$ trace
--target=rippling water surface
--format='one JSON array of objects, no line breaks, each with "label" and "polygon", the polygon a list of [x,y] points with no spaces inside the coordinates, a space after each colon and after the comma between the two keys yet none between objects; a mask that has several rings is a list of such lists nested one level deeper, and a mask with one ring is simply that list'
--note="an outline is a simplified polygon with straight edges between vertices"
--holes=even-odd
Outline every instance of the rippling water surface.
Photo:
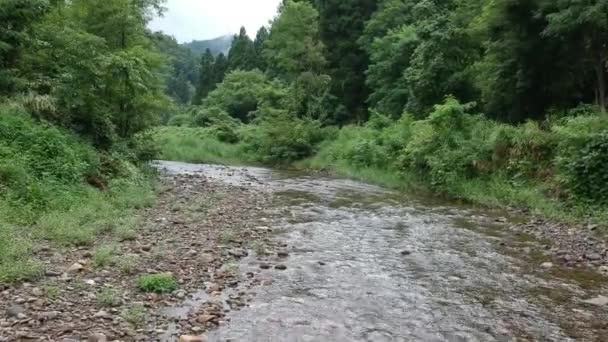
[{"label": "rippling water surface", "polygon": [[[162,162],[160,166],[177,173],[200,173],[219,181],[271,191],[276,198],[274,206],[265,214],[268,226],[280,232],[277,238],[286,243],[290,256],[284,262],[289,269],[266,271],[272,283],[255,289],[256,295],[250,306],[229,315],[231,322],[208,335],[212,341],[563,341],[575,340],[608,341],[601,333],[607,329],[606,309],[582,305],[581,299],[602,293],[602,288],[586,286],[584,271],[546,270],[539,265],[547,260],[542,243],[505,230],[504,218],[472,209],[404,195],[355,181],[257,168],[241,168]],[[241,266],[242,273],[259,269],[254,259],[246,259]]]}]

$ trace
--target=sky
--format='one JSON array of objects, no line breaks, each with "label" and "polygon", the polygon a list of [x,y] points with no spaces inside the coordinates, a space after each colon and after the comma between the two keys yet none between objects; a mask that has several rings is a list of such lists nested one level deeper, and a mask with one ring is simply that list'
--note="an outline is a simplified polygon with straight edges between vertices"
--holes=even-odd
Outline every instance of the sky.
[{"label": "sky", "polygon": [[148,25],[153,31],[161,31],[174,36],[180,43],[189,42],[193,40],[205,40],[228,34],[237,34],[241,26],[245,26],[249,35],[253,38],[260,27],[267,24],[275,16],[280,0],[168,0],[165,5],[168,9],[162,18],[156,18]]}]

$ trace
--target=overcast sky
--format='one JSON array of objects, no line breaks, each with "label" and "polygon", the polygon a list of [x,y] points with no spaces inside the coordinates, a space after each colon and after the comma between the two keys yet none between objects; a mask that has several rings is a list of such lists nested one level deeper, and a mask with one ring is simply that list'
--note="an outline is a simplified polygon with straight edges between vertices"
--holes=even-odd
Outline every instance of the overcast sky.
[{"label": "overcast sky", "polygon": [[245,26],[249,35],[253,38],[260,27],[267,24],[274,16],[281,0],[168,0],[165,6],[168,8],[163,17],[155,19],[149,26],[155,31],[159,30],[174,36],[180,43],[195,40],[201,40],[213,38],[230,33],[238,33],[241,26]]}]

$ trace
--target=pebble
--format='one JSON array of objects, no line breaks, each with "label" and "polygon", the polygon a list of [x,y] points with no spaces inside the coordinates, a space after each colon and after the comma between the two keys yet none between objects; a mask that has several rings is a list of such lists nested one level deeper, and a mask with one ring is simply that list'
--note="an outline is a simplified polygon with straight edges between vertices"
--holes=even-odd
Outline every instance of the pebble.
[{"label": "pebble", "polygon": [[216,319],[217,316],[213,315],[205,314],[198,316],[197,321],[200,323],[206,323],[211,321],[215,319]]},{"label": "pebble", "polygon": [[601,259],[601,255],[597,253],[592,253],[588,254],[585,254],[585,258],[592,261],[600,260]]},{"label": "pebble", "polygon": [[266,269],[264,270],[269,269],[271,268],[271,265],[267,264],[261,264],[260,267],[262,269]]},{"label": "pebble", "polygon": [[553,263],[549,262],[544,262],[546,263],[542,263],[541,266],[543,268],[552,268],[554,266]]},{"label": "pebble", "polygon": [[25,311],[23,307],[17,305],[13,305],[6,309],[6,315],[10,318],[16,318]]},{"label": "pebble", "polygon": [[96,282],[94,280],[90,279],[88,280],[86,280],[85,283],[86,284],[90,286],[95,286],[96,284]]},{"label": "pebble", "polygon": [[280,258],[286,258],[290,255],[289,254],[288,252],[281,251],[277,253],[277,256]]},{"label": "pebble", "polygon": [[179,337],[178,342],[207,342],[208,340],[207,336],[203,335],[199,336],[185,335],[183,335]]},{"label": "pebble", "polygon": [[287,266],[280,264],[278,265],[277,266],[276,264],[275,269],[280,270],[286,270],[287,268]]},{"label": "pebble", "polygon": [[602,296],[600,294],[600,296],[582,301],[583,303],[598,306],[607,306],[608,304],[608,297]]},{"label": "pebble", "polygon": [[412,253],[412,252],[408,250],[405,250],[401,252],[401,255],[408,256],[406,255],[411,255]]},{"label": "pebble", "polygon": [[78,263],[74,263],[68,268],[68,272],[72,273],[76,273],[81,271],[85,268],[84,267],[82,264]]},{"label": "pebble", "polygon": [[107,337],[104,334],[98,333],[89,335],[87,341],[90,342],[106,342],[108,341]]},{"label": "pebble", "polygon": [[600,266],[598,269],[599,272],[603,274],[608,275],[608,266]]}]

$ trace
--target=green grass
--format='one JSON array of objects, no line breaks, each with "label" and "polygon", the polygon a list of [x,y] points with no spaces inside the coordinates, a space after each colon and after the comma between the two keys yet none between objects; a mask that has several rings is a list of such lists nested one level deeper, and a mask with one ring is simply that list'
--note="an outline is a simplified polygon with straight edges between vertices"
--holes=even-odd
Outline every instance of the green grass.
[{"label": "green grass", "polygon": [[139,277],[137,282],[137,286],[140,290],[144,292],[155,293],[168,293],[174,291],[177,287],[177,283],[174,277],[171,273],[161,273],[159,274],[151,274],[143,275]]},{"label": "green grass", "polygon": [[141,327],[145,323],[147,314],[146,308],[142,305],[134,305],[122,311],[121,316],[123,319],[134,327],[137,328]]},{"label": "green grass", "polygon": [[96,294],[96,298],[98,305],[102,307],[116,307],[121,305],[121,299],[119,293],[115,290],[111,288],[105,288]]},{"label": "green grass", "polygon": [[125,255],[127,256],[123,256],[117,261],[116,262],[117,266],[121,272],[122,273],[126,275],[129,275],[134,274],[137,268],[138,258],[136,255]]},{"label": "green grass", "polygon": [[93,255],[92,261],[94,267],[99,268],[105,267],[113,264],[115,257],[116,251],[117,249],[115,245],[104,245],[96,249]]},{"label": "green grass", "polygon": [[[137,182],[127,181],[113,184],[109,191],[103,193],[86,185],[76,185],[70,188],[61,187],[44,211],[0,198],[0,284],[35,279],[42,275],[44,270],[42,264],[33,253],[34,246],[46,240],[55,246],[91,246],[100,235],[108,235],[120,241],[135,238],[138,221],[135,215],[137,208],[152,206],[155,196],[152,181],[142,180]],[[108,263],[108,250],[102,248],[95,253],[94,263],[100,268]],[[120,184],[129,183],[125,187]]]},{"label": "green grass", "polygon": [[165,127],[157,129],[155,136],[161,150],[160,158],[164,160],[181,161],[185,162],[198,163],[230,164],[234,165],[253,161],[246,156],[240,145],[221,142],[207,133],[207,129],[201,128],[171,127]]}]

